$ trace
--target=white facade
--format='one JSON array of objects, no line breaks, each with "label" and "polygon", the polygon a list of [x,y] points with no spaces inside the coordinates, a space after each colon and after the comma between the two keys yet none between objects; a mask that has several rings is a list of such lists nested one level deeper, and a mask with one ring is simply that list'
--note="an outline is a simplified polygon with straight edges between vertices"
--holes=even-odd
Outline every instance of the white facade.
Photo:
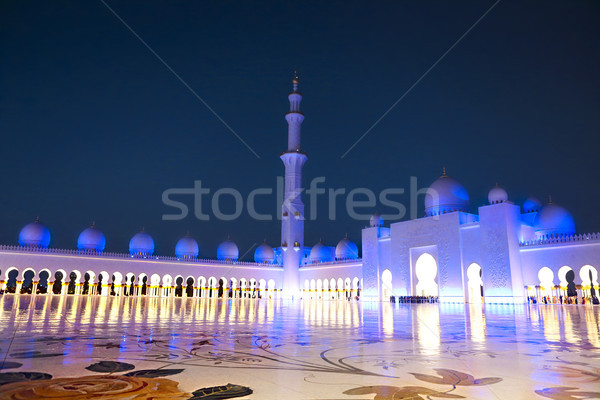
[{"label": "white facade", "polygon": [[507,192],[497,186],[489,192],[489,205],[479,207],[477,215],[469,213],[469,197],[463,186],[445,173],[431,185],[425,197],[425,217],[384,226],[381,217],[373,215],[370,227],[362,230],[362,260],[355,244],[347,239],[341,240],[335,248],[318,242],[312,249],[304,245],[304,206],[301,199],[302,168],[308,157],[301,150],[301,127],[304,117],[300,110],[301,96],[296,75],[289,96],[290,110],[286,115],[288,126],[288,148],[280,156],[285,166],[285,196],[282,208],[281,246],[271,248],[263,243],[255,254],[255,262],[238,261],[238,247],[228,239],[219,247],[217,260],[198,260],[198,243],[187,235],[178,242],[175,257],[155,256],[152,236],[143,231],[135,235],[130,244],[130,254],[105,253],[105,237],[94,225],[81,233],[77,250],[49,249],[50,231],[37,220],[27,225],[19,236],[19,246],[0,246],[0,289],[15,293],[32,293],[215,297],[305,297],[327,299],[346,299],[358,297],[376,301],[419,296],[446,302],[522,303],[533,297],[554,301],[567,293],[567,287],[577,288],[579,302],[592,296],[592,287],[598,288],[598,269],[600,265],[600,234],[576,235],[574,221],[567,211],[551,202],[543,207],[536,199],[528,199],[522,207],[509,202]]}]

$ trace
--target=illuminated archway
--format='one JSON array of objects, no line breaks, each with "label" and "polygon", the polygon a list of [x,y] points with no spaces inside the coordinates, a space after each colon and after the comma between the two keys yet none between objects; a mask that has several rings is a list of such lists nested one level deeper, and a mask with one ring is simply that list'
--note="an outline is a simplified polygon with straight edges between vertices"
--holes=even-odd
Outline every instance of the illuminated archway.
[{"label": "illuminated archway", "polygon": [[385,301],[389,300],[392,295],[393,295],[392,278],[392,274],[390,270],[389,269],[385,269],[382,274],[382,300]]},{"label": "illuminated archway", "polygon": [[423,253],[417,260],[415,266],[415,271],[418,282],[416,286],[416,295],[421,296],[438,296],[438,286],[436,282],[437,270],[437,263],[434,257],[427,253]]},{"label": "illuminated archway", "polygon": [[482,303],[483,291],[482,270],[478,263],[473,263],[467,268],[468,286],[468,301],[471,303]]},{"label": "illuminated archway", "polygon": [[549,267],[544,267],[539,270],[538,275],[538,280],[539,278],[541,288],[544,295],[551,295],[554,287],[554,273]]}]

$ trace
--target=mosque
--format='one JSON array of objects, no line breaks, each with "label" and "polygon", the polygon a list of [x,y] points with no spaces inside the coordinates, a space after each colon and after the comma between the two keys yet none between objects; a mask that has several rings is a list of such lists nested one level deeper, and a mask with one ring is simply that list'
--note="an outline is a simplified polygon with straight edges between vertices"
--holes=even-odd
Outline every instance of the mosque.
[{"label": "mosque", "polygon": [[253,262],[239,260],[238,246],[228,239],[218,247],[216,260],[199,258],[198,243],[188,235],[178,241],[173,256],[154,255],[154,242],[150,234],[142,230],[131,239],[128,254],[105,252],[105,235],[94,224],[79,235],[76,249],[56,249],[50,247],[50,230],[37,219],[24,227],[19,234],[18,245],[0,245],[0,289],[7,293],[74,295],[182,297],[232,297],[350,299],[388,301],[392,298],[422,296],[444,302],[524,303],[532,299],[551,301],[577,295],[578,303],[590,301],[598,287],[598,269],[600,265],[600,233],[577,234],[573,219],[567,210],[551,202],[545,205],[530,197],[522,206],[510,202],[506,191],[496,185],[488,194],[489,204],[479,207],[476,214],[470,212],[469,195],[463,186],[444,172],[429,188],[425,196],[425,217],[393,223],[387,228],[379,215],[373,215],[369,227],[362,230],[362,259],[355,243],[344,237],[334,248],[320,242],[311,247],[304,245],[304,207],[301,196],[303,166],[307,158],[300,145],[303,114],[300,110],[302,95],[298,90],[299,80],[295,75],[292,90],[289,94],[290,110],[285,116],[288,123],[288,147],[280,156],[285,168],[285,199],[282,205],[281,244],[274,248],[265,243],[256,249]]}]

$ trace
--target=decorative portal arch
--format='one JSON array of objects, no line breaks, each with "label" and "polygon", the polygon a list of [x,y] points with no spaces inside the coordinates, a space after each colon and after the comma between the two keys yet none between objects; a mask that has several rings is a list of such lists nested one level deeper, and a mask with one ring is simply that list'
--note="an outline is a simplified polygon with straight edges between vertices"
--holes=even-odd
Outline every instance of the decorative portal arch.
[{"label": "decorative portal arch", "polygon": [[392,274],[390,270],[389,269],[385,269],[382,274],[381,278],[382,286],[382,292],[381,290],[382,297],[382,301],[385,301],[390,299],[393,294],[392,278]]},{"label": "decorative portal arch", "polygon": [[467,269],[468,285],[468,299],[469,303],[483,303],[483,288],[482,273],[482,269],[480,265],[476,263],[472,263]]},{"label": "decorative portal arch", "polygon": [[322,299],[323,291],[323,283],[322,279],[317,279],[316,283],[317,297],[318,299]]},{"label": "decorative portal arch", "polygon": [[349,300],[352,296],[352,294],[351,281],[349,277],[347,277],[344,282],[345,293],[345,297]]},{"label": "decorative portal arch", "polygon": [[331,278],[330,281],[330,290],[331,294],[330,299],[334,299],[337,297],[336,288],[336,282],[334,278]]},{"label": "decorative portal arch", "polygon": [[6,270],[5,274],[6,278],[6,292],[9,293],[16,293],[17,291],[17,284],[19,275],[19,271],[16,267],[11,267]]},{"label": "decorative portal arch", "polygon": [[233,298],[239,297],[237,292],[238,288],[238,283],[236,278],[232,277],[230,280],[230,289],[231,297],[235,297]]},{"label": "decorative portal arch", "polygon": [[310,289],[310,282],[309,280],[305,280],[304,285],[304,292],[306,292],[306,296],[308,296],[308,293]]},{"label": "decorative portal arch", "polygon": [[434,257],[428,253],[423,253],[417,260],[415,266],[415,271],[418,282],[416,286],[416,295],[421,296],[431,296],[438,297],[438,285],[436,281],[437,271],[437,263]]},{"label": "decorative portal arch", "polygon": [[329,283],[328,279],[324,279],[323,282],[323,299],[328,299],[330,298],[329,291]]},{"label": "decorative portal arch", "polygon": [[185,282],[185,296],[188,297],[194,297],[195,295],[195,290],[194,288],[195,280],[193,276],[190,275],[186,277]]},{"label": "decorative portal arch", "polygon": [[267,284],[268,285],[269,295],[270,297],[274,297],[276,295],[274,294],[275,288],[275,281],[272,279],[270,279]]}]

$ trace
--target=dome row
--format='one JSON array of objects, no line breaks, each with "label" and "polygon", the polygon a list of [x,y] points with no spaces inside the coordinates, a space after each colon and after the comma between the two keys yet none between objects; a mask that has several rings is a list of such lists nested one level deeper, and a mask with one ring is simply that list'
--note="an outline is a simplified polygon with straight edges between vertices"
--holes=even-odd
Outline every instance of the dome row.
[{"label": "dome row", "polygon": [[[442,176],[432,183],[425,196],[425,212],[428,217],[456,211],[468,212],[470,206],[468,192],[459,182],[447,175],[444,168]],[[537,212],[533,221],[533,225],[538,236],[557,235],[569,235],[575,233],[575,225],[571,214],[564,208],[555,204],[550,201],[546,206],[542,206],[541,202],[534,198],[527,198],[522,206],[525,214]],[[488,200],[490,205],[508,202],[508,193],[497,185],[488,192]],[[374,216],[371,220],[371,226],[381,226],[372,224]]]},{"label": "dome row", "polygon": [[[358,250],[356,244],[345,238],[339,242],[335,250],[335,255],[329,248],[320,243],[314,246],[310,253],[311,261],[331,261],[335,259],[353,259],[358,258]],[[19,245],[45,248],[49,246],[50,240],[50,231],[38,219],[25,226],[21,231],[19,237]],[[76,247],[82,251],[93,251],[100,252],[104,251],[106,242],[104,234],[94,224],[80,233]],[[154,253],[155,248],[154,239],[143,230],[133,236],[129,244],[129,251],[131,255],[148,256]],[[197,241],[188,234],[177,242],[175,249],[176,257],[185,259],[196,258],[199,253],[199,247]],[[233,241],[228,239],[220,244],[217,250],[217,260],[239,260],[239,249]],[[254,256],[255,262],[266,263],[273,263],[275,259],[274,249],[265,242],[256,249]]]},{"label": "dome row", "polygon": [[346,237],[339,242],[335,248],[326,246],[320,241],[312,247],[309,257],[311,262],[330,262],[336,260],[358,259],[358,250],[357,245]]}]

